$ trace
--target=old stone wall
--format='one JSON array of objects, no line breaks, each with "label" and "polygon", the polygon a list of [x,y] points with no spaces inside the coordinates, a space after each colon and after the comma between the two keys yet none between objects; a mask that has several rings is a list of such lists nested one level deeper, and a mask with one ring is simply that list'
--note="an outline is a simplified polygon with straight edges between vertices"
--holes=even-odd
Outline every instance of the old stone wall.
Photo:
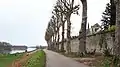
[{"label": "old stone wall", "polygon": [[[114,42],[113,32],[105,32],[107,33],[103,33],[95,34],[87,36],[86,43],[86,48],[87,52],[92,52],[95,48],[97,53],[98,52],[103,53],[104,48],[105,50],[105,45],[107,45],[107,49],[108,47],[111,51],[110,52],[112,53],[112,50],[113,46],[112,46]],[[79,48],[79,42],[78,37],[71,39],[71,45],[70,43],[71,47],[71,51],[74,52],[78,52]],[[65,42],[64,44],[64,48],[66,51],[67,42]],[[58,46],[60,47],[62,45]],[[59,48],[59,49],[60,49],[61,48]]]},{"label": "old stone wall", "polygon": [[95,48],[97,53],[98,52],[103,53],[103,52],[105,49],[106,46],[108,50],[109,48],[109,50],[112,54],[113,49],[114,39],[113,34],[115,33],[111,32],[106,32],[108,33],[104,33],[92,35],[88,36],[86,40],[86,46],[87,52],[90,52],[94,50]]}]

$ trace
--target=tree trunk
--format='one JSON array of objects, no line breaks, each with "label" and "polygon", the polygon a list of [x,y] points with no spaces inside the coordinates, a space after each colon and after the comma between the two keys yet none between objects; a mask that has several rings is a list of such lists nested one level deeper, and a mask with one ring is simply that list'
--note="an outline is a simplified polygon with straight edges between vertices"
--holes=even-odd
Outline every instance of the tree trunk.
[{"label": "tree trunk", "polygon": [[61,49],[62,53],[64,50],[64,34],[65,28],[64,30],[65,26],[65,22],[63,22],[62,25],[62,38]]},{"label": "tree trunk", "polygon": [[71,14],[70,13],[67,17],[67,47],[66,45],[67,50],[67,54],[70,54],[71,52],[71,44],[70,43],[71,37],[70,32],[71,34],[71,25],[70,18]]},{"label": "tree trunk", "polygon": [[50,50],[49,40],[48,42],[47,40],[47,45],[48,45],[47,49]]},{"label": "tree trunk", "polygon": [[52,37],[51,39],[47,41],[48,46],[48,50],[51,50],[52,44]]},{"label": "tree trunk", "polygon": [[58,28],[57,31],[58,29],[58,34],[57,39],[58,37],[56,47],[57,49],[57,53],[59,50],[59,41],[60,37],[59,30],[59,26]]},{"label": "tree trunk", "polygon": [[110,23],[111,21],[110,25],[115,25],[116,21],[116,6],[114,0],[110,0],[111,6],[111,14]]},{"label": "tree trunk", "polygon": [[120,0],[117,0],[116,5],[116,25],[115,38],[115,45],[113,46],[114,48],[113,53],[115,54],[113,55],[120,56]]},{"label": "tree trunk", "polygon": [[54,46],[54,51],[57,51],[56,44],[57,46],[57,33],[55,33],[55,37]]},{"label": "tree trunk", "polygon": [[54,33],[53,38],[52,49],[54,52],[55,48],[55,38],[56,38]]},{"label": "tree trunk", "polygon": [[59,50],[59,43],[58,45],[59,41],[59,37],[60,39],[59,34],[59,17],[57,16],[56,29],[56,38],[57,36],[56,41],[56,47],[55,45],[56,49],[57,53]]},{"label": "tree trunk", "polygon": [[79,53],[85,54],[86,48],[86,32],[87,18],[87,0],[81,0],[83,6],[82,17],[81,29],[79,35],[79,40],[80,38],[79,45]]}]

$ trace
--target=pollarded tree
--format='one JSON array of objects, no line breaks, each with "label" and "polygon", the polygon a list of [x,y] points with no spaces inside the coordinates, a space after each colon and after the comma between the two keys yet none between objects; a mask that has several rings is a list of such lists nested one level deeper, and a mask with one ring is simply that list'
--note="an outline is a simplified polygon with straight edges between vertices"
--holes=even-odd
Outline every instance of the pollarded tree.
[{"label": "pollarded tree", "polygon": [[[70,53],[71,51],[70,41],[71,37],[70,35],[71,29],[71,24],[70,20],[71,14],[74,14],[72,13],[76,14],[77,13],[78,15],[79,5],[74,5],[74,0],[58,0],[58,4],[59,4],[57,7],[57,9],[61,14],[62,19],[61,20],[63,23],[62,22],[63,26],[64,29],[64,25],[65,21],[63,21],[63,17],[66,18],[67,24],[67,44],[66,49],[67,47],[67,53]],[[63,44],[62,43],[62,48],[63,48]],[[63,34],[64,34],[64,33],[63,32]],[[62,49],[62,50],[63,50],[63,49]]]},{"label": "pollarded tree", "polygon": [[56,23],[55,28],[56,26],[56,33],[55,33],[57,38],[56,41],[55,46],[56,44],[56,51],[59,51],[59,42],[60,36],[59,31],[62,23],[60,21],[60,16],[61,18],[60,13],[58,9],[58,5],[60,4],[57,3],[53,10],[52,14],[53,12],[53,14],[56,18],[55,23]]},{"label": "pollarded tree", "polygon": [[78,50],[79,54],[85,54],[86,50],[86,33],[87,19],[87,0],[80,0],[82,3],[83,9],[82,14],[82,18],[81,29],[79,33],[79,40],[80,38],[79,45],[79,52]]},{"label": "pollarded tree", "polygon": [[110,7],[111,11],[111,14],[110,23],[111,21],[110,25],[115,25],[116,21],[116,8],[115,1],[114,0],[110,0],[111,8]]},{"label": "pollarded tree", "polygon": [[52,24],[52,20],[50,20],[50,23],[49,21],[48,26],[45,33],[45,40],[47,41],[48,45],[48,49],[51,49],[52,48],[51,43],[52,43],[52,39],[54,32]]},{"label": "pollarded tree", "polygon": [[[65,26],[66,17],[65,14],[65,7],[62,5],[64,5],[62,1],[63,0],[58,0],[57,3],[56,7],[55,7],[57,12],[59,12],[59,20],[60,18],[59,22],[59,24],[60,22],[59,27],[62,26],[62,37],[61,50],[63,53],[64,49],[64,36],[65,28],[64,30]],[[59,40],[59,35],[58,37],[58,42]]]},{"label": "pollarded tree", "polygon": [[[59,13],[60,12],[60,16],[59,17],[65,17],[60,20],[63,22],[62,20],[66,18],[67,21],[67,47],[66,48],[67,48],[67,53],[70,53],[71,52],[70,39],[71,39],[70,32],[71,31],[71,22],[70,21],[71,14],[78,14],[78,10],[79,10],[79,5],[74,5],[74,0],[59,0],[59,3],[58,3],[59,5],[57,5],[57,13]],[[55,26],[53,25],[52,29],[53,28],[54,31],[54,34],[53,34],[53,39],[55,41],[56,40],[55,34],[56,34],[57,30],[56,30],[56,27],[58,27],[58,26]],[[53,19],[54,24],[57,21]],[[62,23],[62,25],[66,22],[64,21],[64,23]],[[55,14],[55,16],[58,14]],[[57,16],[56,18],[58,18]],[[54,37],[55,37],[55,40]],[[63,16],[63,15],[65,15]],[[58,37],[58,38],[60,38]],[[56,9],[55,10],[56,10]],[[56,24],[55,24],[56,25]],[[58,29],[58,28],[57,28]],[[54,42],[55,43],[55,42]]]},{"label": "pollarded tree", "polygon": [[[58,4],[57,3],[53,10],[52,13],[53,14],[49,23],[48,23],[48,27],[46,31],[46,37],[45,38],[48,41],[49,39],[52,39],[52,41],[53,42],[51,46],[53,48],[53,50],[55,50],[58,51],[59,45],[57,43],[59,42],[60,35],[59,35],[59,29],[61,25],[61,22],[59,21],[60,20],[60,12],[58,11],[58,8],[57,8]],[[52,35],[50,35],[52,31]],[[52,30],[51,32],[49,31]],[[48,35],[49,35],[49,36]],[[47,36],[48,36],[48,37]],[[49,37],[49,38],[48,38]]]},{"label": "pollarded tree", "polygon": [[119,57],[120,57],[120,0],[114,0],[116,3],[116,27],[115,38],[114,51],[113,50],[114,54],[115,55]]},{"label": "pollarded tree", "polygon": [[52,48],[51,49],[51,50],[55,50],[56,44],[55,46],[56,42],[56,36],[57,38],[56,34],[57,30],[56,27],[57,29],[56,22],[56,17],[53,15],[51,18],[49,24],[48,22],[48,26],[46,30],[45,37],[46,40],[48,44],[48,47]]},{"label": "pollarded tree", "polygon": [[116,23],[115,36],[115,44],[113,46],[113,52],[115,56],[114,59],[114,67],[120,67],[119,62],[118,62],[120,59],[120,0],[114,0],[114,2],[116,5]]},{"label": "pollarded tree", "polygon": [[66,49],[67,47],[67,52],[68,54],[71,53],[71,47],[70,43],[71,37],[71,23],[70,19],[72,14],[78,14],[79,6],[80,5],[74,5],[74,0],[62,0],[61,2],[63,3],[64,9],[64,15],[66,16],[67,26],[67,45]]},{"label": "pollarded tree", "polygon": [[56,49],[56,44],[57,32],[57,26],[55,25],[57,25],[56,21],[56,17],[53,15],[51,19],[52,21],[52,27],[54,32],[53,35],[53,46],[52,44],[53,47],[54,52]]}]

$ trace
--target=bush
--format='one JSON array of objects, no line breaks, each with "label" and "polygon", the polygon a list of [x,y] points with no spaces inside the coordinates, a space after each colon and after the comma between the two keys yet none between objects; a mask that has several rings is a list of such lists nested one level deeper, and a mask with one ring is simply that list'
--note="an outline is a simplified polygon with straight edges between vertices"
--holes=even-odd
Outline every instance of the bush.
[{"label": "bush", "polygon": [[109,58],[104,58],[106,59],[102,62],[104,62],[103,67],[110,67],[111,61],[111,59]]},{"label": "bush", "polygon": [[108,28],[108,31],[112,32],[110,31],[115,31],[116,27],[117,26],[113,25],[112,26]]},{"label": "bush", "polygon": [[111,53],[111,49],[104,49],[104,52],[103,52],[105,56],[111,56],[110,51]]}]

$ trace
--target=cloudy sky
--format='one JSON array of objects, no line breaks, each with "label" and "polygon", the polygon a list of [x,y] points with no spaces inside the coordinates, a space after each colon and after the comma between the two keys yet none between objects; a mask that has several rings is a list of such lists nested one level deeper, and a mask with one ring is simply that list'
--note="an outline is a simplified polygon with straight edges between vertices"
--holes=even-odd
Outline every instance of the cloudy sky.
[{"label": "cloudy sky", "polygon": [[[35,45],[46,45],[46,43],[44,39],[45,29],[46,31],[47,24],[51,16],[51,13],[52,9],[54,3],[55,5],[55,0],[0,0],[0,41],[6,41],[14,45],[23,44],[27,44],[28,46]],[[96,23],[99,23],[101,18],[101,13],[104,11],[106,3],[110,1],[107,0],[88,0],[88,22],[92,25]],[[72,35],[78,35],[78,32],[80,28],[81,21],[80,16],[73,15],[71,18],[72,18],[72,23],[74,22],[74,24],[72,24],[72,32],[73,31]]]}]

